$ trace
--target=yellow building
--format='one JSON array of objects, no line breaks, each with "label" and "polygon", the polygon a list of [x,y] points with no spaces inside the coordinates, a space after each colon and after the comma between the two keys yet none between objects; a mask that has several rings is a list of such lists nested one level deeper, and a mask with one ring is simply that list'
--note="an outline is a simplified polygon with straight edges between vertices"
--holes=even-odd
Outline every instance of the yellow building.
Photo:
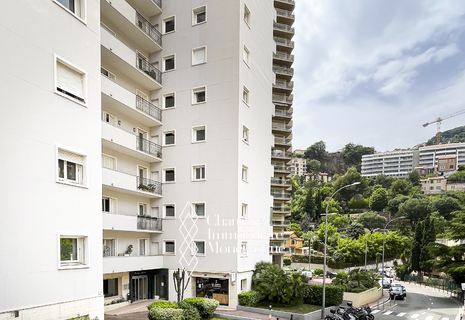
[{"label": "yellow building", "polygon": [[308,247],[303,247],[303,239],[298,237],[295,232],[296,231],[285,231],[284,234],[287,239],[285,242],[285,256],[289,257],[292,255],[301,255],[308,254]]}]

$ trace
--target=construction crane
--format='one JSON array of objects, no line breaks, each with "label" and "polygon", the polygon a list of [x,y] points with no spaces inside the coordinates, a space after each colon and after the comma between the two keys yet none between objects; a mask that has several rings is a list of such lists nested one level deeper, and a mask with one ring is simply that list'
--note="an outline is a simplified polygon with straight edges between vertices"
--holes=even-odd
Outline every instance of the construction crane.
[{"label": "construction crane", "polygon": [[436,140],[436,144],[439,145],[440,141],[441,132],[440,128],[442,121],[459,115],[465,113],[465,109],[442,117],[439,117],[434,121],[423,124],[423,127],[426,127],[431,124],[436,123],[437,123],[437,129]]}]

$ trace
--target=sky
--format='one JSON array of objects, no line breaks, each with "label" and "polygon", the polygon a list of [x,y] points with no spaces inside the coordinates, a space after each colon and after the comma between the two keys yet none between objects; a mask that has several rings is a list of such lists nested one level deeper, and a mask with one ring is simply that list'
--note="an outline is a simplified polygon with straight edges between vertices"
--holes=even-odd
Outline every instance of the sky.
[{"label": "sky", "polygon": [[[410,148],[431,138],[437,131],[436,123],[423,128],[423,124],[465,109],[465,0],[296,0],[295,17],[294,82],[293,149],[304,149],[320,140],[325,141],[327,151],[332,152],[342,149],[349,142],[375,148],[377,153],[402,148]],[[465,124],[465,113],[442,121],[441,132]]]}]

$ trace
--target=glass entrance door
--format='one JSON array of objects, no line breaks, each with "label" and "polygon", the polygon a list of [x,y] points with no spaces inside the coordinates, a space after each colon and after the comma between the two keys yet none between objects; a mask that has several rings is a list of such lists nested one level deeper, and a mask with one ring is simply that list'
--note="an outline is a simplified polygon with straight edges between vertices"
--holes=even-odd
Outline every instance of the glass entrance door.
[{"label": "glass entrance door", "polygon": [[146,276],[134,276],[132,279],[132,289],[131,287],[133,301],[146,300],[148,295],[148,277]]}]

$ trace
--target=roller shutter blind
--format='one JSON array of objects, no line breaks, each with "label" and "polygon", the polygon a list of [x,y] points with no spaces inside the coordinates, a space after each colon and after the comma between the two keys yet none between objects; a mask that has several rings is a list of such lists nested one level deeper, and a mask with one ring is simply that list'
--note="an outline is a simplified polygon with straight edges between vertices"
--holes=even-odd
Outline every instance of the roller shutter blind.
[{"label": "roller shutter blind", "polygon": [[57,60],[57,89],[62,92],[71,96],[77,98],[82,101],[84,101],[84,75],[76,71],[65,65],[61,62]]}]

